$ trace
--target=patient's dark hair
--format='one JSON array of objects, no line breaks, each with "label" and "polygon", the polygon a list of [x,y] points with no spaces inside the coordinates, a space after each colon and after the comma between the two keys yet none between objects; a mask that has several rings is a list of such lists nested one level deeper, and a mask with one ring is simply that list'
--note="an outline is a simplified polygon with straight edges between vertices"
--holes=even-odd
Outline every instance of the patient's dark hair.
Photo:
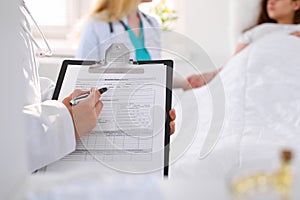
[{"label": "patient's dark hair", "polygon": [[[244,32],[249,30],[261,24],[266,23],[277,23],[276,20],[271,19],[268,15],[267,10],[267,6],[268,0],[262,0],[260,4],[260,11],[259,16],[256,22],[256,24],[244,30]],[[300,9],[298,9],[295,14],[294,20],[294,24],[300,24]],[[296,0],[291,0],[294,1],[298,1]]]}]

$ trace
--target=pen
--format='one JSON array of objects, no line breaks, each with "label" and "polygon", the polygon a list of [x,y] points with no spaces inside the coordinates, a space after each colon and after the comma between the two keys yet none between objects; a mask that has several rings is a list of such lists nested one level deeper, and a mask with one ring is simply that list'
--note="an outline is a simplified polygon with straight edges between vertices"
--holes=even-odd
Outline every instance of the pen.
[{"label": "pen", "polygon": [[[73,99],[69,102],[71,106],[73,106],[77,104],[82,100],[88,97],[89,93],[87,94],[81,95]],[[102,94],[108,90],[106,89],[108,88],[104,87],[97,90],[101,93],[99,94]]]}]

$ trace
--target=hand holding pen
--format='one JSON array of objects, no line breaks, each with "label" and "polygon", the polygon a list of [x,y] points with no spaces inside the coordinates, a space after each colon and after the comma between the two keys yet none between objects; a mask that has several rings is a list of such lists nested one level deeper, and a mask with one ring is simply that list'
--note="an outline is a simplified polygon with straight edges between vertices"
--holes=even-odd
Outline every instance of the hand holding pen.
[{"label": "hand holding pen", "polygon": [[89,92],[88,96],[85,99],[83,98],[80,103],[75,106],[70,106],[70,102],[74,97],[78,97],[85,94],[86,95],[88,91],[79,90],[79,89],[74,90],[71,94],[62,101],[62,103],[66,106],[70,113],[73,122],[75,133],[76,138],[79,138],[87,134],[92,131],[95,127],[97,123],[98,117],[102,109],[103,105],[102,101],[100,99],[101,95],[98,89],[99,88],[92,88]]},{"label": "hand holding pen", "polygon": [[[73,99],[69,102],[71,106],[77,105],[78,103],[84,99],[86,99],[89,95],[89,93],[85,94],[84,94],[77,97]],[[108,90],[106,89],[108,88],[104,87],[97,90],[101,93],[99,94],[102,94]]]}]

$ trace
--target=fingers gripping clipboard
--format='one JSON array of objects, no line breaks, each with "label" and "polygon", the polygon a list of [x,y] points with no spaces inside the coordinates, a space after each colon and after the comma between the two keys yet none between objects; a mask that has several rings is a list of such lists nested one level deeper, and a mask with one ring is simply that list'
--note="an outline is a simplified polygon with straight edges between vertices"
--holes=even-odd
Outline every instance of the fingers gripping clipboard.
[{"label": "fingers gripping clipboard", "polygon": [[170,119],[168,114],[171,108],[172,96],[173,60],[134,61],[129,59],[129,50],[122,44],[112,44],[106,52],[105,60],[101,61],[65,60],[62,65],[53,97],[53,99],[61,101],[72,92],[75,88],[82,89],[88,89],[92,87],[108,87],[107,92],[100,97],[103,104],[103,109],[99,116],[97,126],[91,133],[77,141],[76,150],[72,153],[61,160],[46,167],[46,171],[61,171],[68,170],[69,165],[74,168],[74,163],[79,166],[91,164],[100,168],[117,172],[138,174],[155,173],[159,175],[168,176],[169,156],[170,129],[169,125]]}]

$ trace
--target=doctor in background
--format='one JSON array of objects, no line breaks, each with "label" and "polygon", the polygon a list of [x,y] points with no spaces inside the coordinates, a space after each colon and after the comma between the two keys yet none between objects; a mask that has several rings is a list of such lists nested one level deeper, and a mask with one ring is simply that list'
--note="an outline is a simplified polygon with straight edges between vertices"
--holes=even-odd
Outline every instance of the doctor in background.
[{"label": "doctor in background", "polygon": [[[79,47],[77,51],[77,58],[82,59],[91,59],[102,60],[104,57],[104,50],[101,45],[103,45],[111,40],[117,39],[121,39],[122,41],[129,50],[135,50],[130,52],[131,53],[130,58],[136,60],[143,60],[160,59],[160,26],[154,18],[141,12],[138,8],[139,3],[150,2],[153,0],[97,0],[88,20],[81,34],[81,38]],[[128,37],[125,33],[128,32]]]},{"label": "doctor in background", "polygon": [[[53,162],[58,160],[75,150],[76,139],[91,132],[96,125],[98,117],[103,105],[99,98],[101,96],[97,88],[92,88],[88,91],[76,90],[61,102],[54,100],[50,100],[53,94],[54,88],[54,83],[49,79],[39,77],[37,63],[35,57],[35,47],[38,51],[38,55],[43,56],[51,56],[51,50],[43,34],[26,6],[24,1],[20,2],[21,17],[20,35],[21,35],[23,44],[21,48],[23,64],[23,71],[27,82],[24,86],[25,96],[23,113],[24,117],[27,146],[28,162],[30,173]],[[30,24],[28,19],[31,19],[39,31],[48,49],[47,51],[43,51],[38,43],[34,39],[31,33]],[[88,97],[75,106],[70,106],[70,100],[78,96],[86,93],[90,93]],[[171,133],[174,133],[175,129],[174,119],[176,118],[174,109],[169,114],[172,121],[170,123]]]},{"label": "doctor in background", "polygon": [[[151,2],[153,0],[97,0],[87,22],[86,22],[81,34],[80,42],[76,57],[80,59],[104,60],[104,51],[112,41],[124,43],[126,47],[130,50],[130,57],[134,60],[152,60],[161,59],[161,49],[160,26],[154,18],[141,12],[138,8],[140,3]],[[201,74],[193,75],[184,80],[178,77],[174,77],[173,83],[173,87],[178,88],[183,88],[184,90],[201,87],[209,82],[218,74],[219,70]]]}]

